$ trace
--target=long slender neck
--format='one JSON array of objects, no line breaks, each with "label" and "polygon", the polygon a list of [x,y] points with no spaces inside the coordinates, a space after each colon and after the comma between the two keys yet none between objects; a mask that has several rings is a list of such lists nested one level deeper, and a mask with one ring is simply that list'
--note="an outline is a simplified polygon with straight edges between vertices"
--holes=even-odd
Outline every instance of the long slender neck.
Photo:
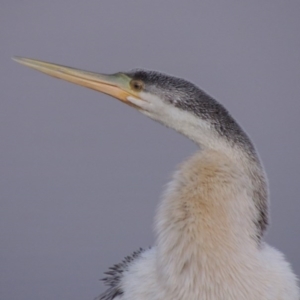
[{"label": "long slender neck", "polygon": [[[206,153],[217,153],[234,166],[240,169],[244,176],[248,181],[249,187],[248,189],[249,195],[256,208],[256,215],[253,221],[256,225],[256,238],[258,242],[261,240],[268,224],[268,207],[269,205],[267,180],[262,166],[260,160],[252,143],[247,135],[231,116],[227,113],[223,107],[219,106],[221,112],[222,118],[214,123],[211,121],[212,117],[209,121],[205,120],[186,111],[182,111],[174,113],[175,117],[166,118],[164,124],[172,128],[186,136],[197,144]],[[203,172],[199,166],[198,173]]]},{"label": "long slender neck", "polygon": [[257,156],[246,151],[238,146],[230,148],[225,141],[224,146],[212,147],[208,145],[202,145],[203,149],[197,153],[183,164],[175,174],[166,191],[158,210],[156,218],[157,252],[158,266],[162,266],[158,271],[164,280],[171,281],[176,279],[199,274],[199,270],[210,272],[215,269],[211,267],[225,262],[229,265],[247,258],[256,253],[263,229],[260,223],[262,218],[262,206],[264,209],[263,214],[266,214],[267,207],[263,207],[267,203],[260,204],[266,196],[266,189],[263,171]]}]

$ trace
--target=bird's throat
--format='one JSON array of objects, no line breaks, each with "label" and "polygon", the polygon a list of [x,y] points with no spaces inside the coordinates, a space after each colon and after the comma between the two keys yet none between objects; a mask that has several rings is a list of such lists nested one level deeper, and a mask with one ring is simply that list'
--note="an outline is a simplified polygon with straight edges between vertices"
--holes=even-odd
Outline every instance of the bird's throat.
[{"label": "bird's throat", "polygon": [[224,263],[224,258],[230,264],[228,260],[232,258],[236,260],[239,255],[249,255],[257,249],[255,238],[255,226],[254,222],[256,211],[255,205],[247,192],[247,187],[251,186],[249,177],[227,156],[215,151],[204,151],[196,154],[181,166],[174,176],[173,180],[169,185],[158,210],[156,221],[157,245],[157,253],[158,265],[163,267],[158,272],[165,277],[182,276],[187,273],[192,274],[194,269],[198,274],[200,270],[213,270],[211,264]]}]

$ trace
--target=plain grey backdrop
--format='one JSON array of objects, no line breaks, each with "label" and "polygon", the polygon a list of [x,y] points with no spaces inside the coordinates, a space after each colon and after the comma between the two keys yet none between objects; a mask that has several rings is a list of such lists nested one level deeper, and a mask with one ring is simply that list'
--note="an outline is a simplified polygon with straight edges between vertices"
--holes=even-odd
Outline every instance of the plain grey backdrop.
[{"label": "plain grey backdrop", "polygon": [[253,139],[264,163],[270,181],[272,225],[266,237],[267,241],[284,252],[298,276],[300,272],[299,238],[300,214],[300,133],[300,0],[288,1],[164,1],[160,0],[134,1],[109,0],[93,1],[56,0],[48,1],[2,1],[0,8],[0,165],[1,229],[0,298],[4,300],[92,299],[105,289],[99,281],[106,269],[141,246],[146,247],[153,243],[152,220],[163,188],[178,163],[196,151],[196,146],[175,132],[156,123],[116,100],[102,94],[49,77],[13,62],[10,57],[14,55],[25,56],[94,71],[110,73],[140,67],[162,71],[191,80],[225,105]]}]

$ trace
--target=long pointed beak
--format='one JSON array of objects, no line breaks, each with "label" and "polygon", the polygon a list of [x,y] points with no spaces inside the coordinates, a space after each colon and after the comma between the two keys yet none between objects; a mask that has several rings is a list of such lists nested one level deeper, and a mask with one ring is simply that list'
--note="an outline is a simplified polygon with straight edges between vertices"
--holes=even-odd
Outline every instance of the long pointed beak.
[{"label": "long pointed beak", "polygon": [[95,73],[82,70],[60,65],[37,60],[19,57],[13,57],[13,61],[14,60],[24,65],[32,68],[54,77],[68,81],[91,89],[107,94],[120,100],[130,105],[132,105],[127,99],[128,96],[134,96],[135,98],[139,98],[138,94],[130,89],[130,82],[131,78],[126,75],[122,73],[111,74],[111,75]]}]

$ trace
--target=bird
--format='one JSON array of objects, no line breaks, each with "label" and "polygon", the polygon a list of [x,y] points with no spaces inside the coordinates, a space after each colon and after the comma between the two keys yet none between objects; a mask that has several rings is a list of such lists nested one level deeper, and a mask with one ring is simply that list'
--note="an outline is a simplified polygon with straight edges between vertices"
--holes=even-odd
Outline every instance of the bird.
[{"label": "bird", "polygon": [[108,270],[103,280],[107,287],[106,291],[99,296],[98,300],[284,300],[300,300],[297,277],[282,253],[265,242],[264,235],[269,223],[269,190],[265,171],[255,147],[249,137],[224,106],[197,86],[189,81],[158,72],[141,69],[111,74],[100,74],[28,58],[14,57],[17,62],[47,74],[109,95],[134,108],[143,114],[189,138],[198,146],[198,151],[178,167],[164,192],[155,217],[155,245],[147,249],[139,249]]}]

